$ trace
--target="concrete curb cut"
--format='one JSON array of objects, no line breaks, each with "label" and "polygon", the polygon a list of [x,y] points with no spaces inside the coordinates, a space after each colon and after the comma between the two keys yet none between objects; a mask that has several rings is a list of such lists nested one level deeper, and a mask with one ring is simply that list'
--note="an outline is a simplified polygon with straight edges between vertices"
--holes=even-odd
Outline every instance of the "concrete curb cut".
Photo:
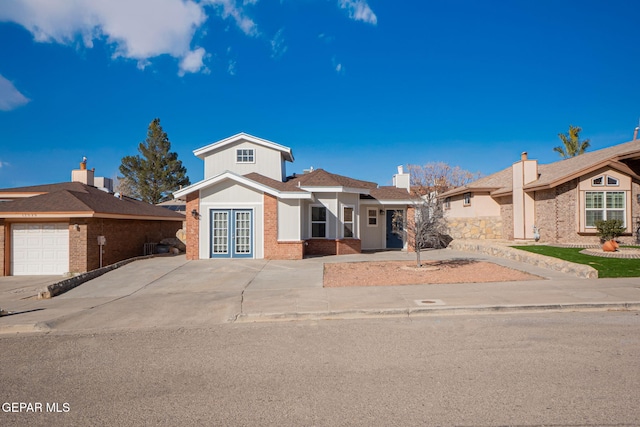
[{"label": "concrete curb cut", "polygon": [[564,273],[572,274],[580,278],[593,279],[598,279],[598,271],[594,268],[588,265],[573,263],[555,258],[533,253],[502,245],[492,244],[488,242],[467,240],[454,240],[449,244],[448,249],[467,252],[475,252],[526,263]]},{"label": "concrete curb cut", "polygon": [[46,333],[51,331],[52,329],[47,323],[43,322],[38,322],[31,324],[26,324],[4,325],[0,326],[0,335],[5,334],[13,334],[36,333]]},{"label": "concrete curb cut", "polygon": [[427,307],[403,309],[345,310],[321,312],[262,313],[256,314],[250,314],[244,313],[237,316],[234,323],[248,323],[282,321],[309,320],[351,319],[381,317],[405,317],[438,315],[436,316],[451,315],[505,313],[510,313],[523,311],[530,312],[536,312],[551,311],[555,312],[572,311],[640,311],[640,301],[636,302],[581,303],[553,304],[511,305],[491,306],[487,305],[439,307]]},{"label": "concrete curb cut", "polygon": [[38,299],[48,299],[66,292],[86,282],[102,275],[108,272],[130,263],[134,261],[147,259],[155,257],[152,255],[147,255],[128,259],[97,269],[66,279],[56,283],[45,286],[38,294]]}]

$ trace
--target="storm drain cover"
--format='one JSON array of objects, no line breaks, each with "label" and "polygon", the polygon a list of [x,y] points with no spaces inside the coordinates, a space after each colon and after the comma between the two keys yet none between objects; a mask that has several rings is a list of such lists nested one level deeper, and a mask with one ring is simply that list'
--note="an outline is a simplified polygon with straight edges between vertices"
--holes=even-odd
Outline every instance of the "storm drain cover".
[{"label": "storm drain cover", "polygon": [[418,300],[414,300],[415,304],[419,306],[432,306],[445,305],[444,301],[443,301],[439,299],[420,299]]}]

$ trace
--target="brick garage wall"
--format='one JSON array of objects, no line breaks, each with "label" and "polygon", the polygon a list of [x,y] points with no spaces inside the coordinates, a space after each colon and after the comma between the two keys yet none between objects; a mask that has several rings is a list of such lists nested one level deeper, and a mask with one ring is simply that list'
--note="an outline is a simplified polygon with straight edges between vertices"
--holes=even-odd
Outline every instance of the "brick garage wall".
[{"label": "brick garage wall", "polygon": [[5,246],[6,242],[5,237],[8,227],[6,227],[4,220],[0,218],[0,276],[6,275],[6,271],[5,256],[6,258]]},{"label": "brick garage wall", "polygon": [[501,238],[504,239],[513,240],[514,233],[513,226],[513,200],[512,196],[505,196],[497,199],[500,206],[500,214],[502,219],[501,234]]},{"label": "brick garage wall", "polygon": [[200,212],[199,199],[199,192],[195,192],[187,195],[186,210],[186,260],[195,260],[199,259],[199,228],[201,219],[195,218],[191,213],[194,209],[198,212]]},{"label": "brick garage wall", "polygon": [[264,259],[302,259],[304,255],[304,241],[278,241],[278,202],[276,197],[264,192]]},{"label": "brick garage wall", "polygon": [[88,252],[87,237],[88,227],[87,220],[83,219],[76,222],[70,221],[69,226],[69,271],[75,273],[85,272],[89,270],[88,265]]},{"label": "brick garage wall", "polygon": [[143,255],[144,243],[156,243],[164,238],[175,237],[176,233],[182,226],[182,221],[152,220],[125,220],[96,218],[87,220],[83,223],[78,223],[80,231],[75,230],[75,222],[71,221],[70,226],[70,271],[75,272],[86,272],[100,267],[100,253],[97,238],[102,235],[106,237],[106,244],[103,248],[103,266],[109,265],[122,260]]}]

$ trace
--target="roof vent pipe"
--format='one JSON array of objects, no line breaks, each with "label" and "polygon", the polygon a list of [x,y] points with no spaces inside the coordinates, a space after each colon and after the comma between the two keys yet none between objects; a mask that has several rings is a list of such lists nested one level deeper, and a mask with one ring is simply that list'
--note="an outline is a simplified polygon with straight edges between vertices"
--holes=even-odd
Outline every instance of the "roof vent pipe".
[{"label": "roof vent pipe", "polygon": [[640,131],[640,126],[635,128],[634,133],[633,139],[634,141],[637,140],[639,129]]},{"label": "roof vent pipe", "polygon": [[522,161],[526,161],[528,158],[528,154],[526,151],[521,153],[521,159]]}]

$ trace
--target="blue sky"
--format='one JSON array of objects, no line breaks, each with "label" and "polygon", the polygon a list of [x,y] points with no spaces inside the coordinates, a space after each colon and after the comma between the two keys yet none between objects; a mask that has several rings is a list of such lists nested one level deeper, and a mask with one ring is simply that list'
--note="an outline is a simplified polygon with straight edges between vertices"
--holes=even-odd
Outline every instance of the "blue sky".
[{"label": "blue sky", "polygon": [[191,151],[241,131],[291,147],[296,159],[287,172],[300,172],[309,166],[388,185],[397,165],[441,161],[487,175],[512,164],[524,150],[544,164],[560,159],[551,149],[559,144],[558,133],[578,124],[594,150],[630,140],[640,117],[640,2],[618,1],[468,0],[412,1],[366,0],[7,0],[0,3],[0,188],[67,181],[84,155],[98,176],[115,177],[122,157],[135,154],[151,120],[157,116],[194,183],[203,178],[203,163]]}]

